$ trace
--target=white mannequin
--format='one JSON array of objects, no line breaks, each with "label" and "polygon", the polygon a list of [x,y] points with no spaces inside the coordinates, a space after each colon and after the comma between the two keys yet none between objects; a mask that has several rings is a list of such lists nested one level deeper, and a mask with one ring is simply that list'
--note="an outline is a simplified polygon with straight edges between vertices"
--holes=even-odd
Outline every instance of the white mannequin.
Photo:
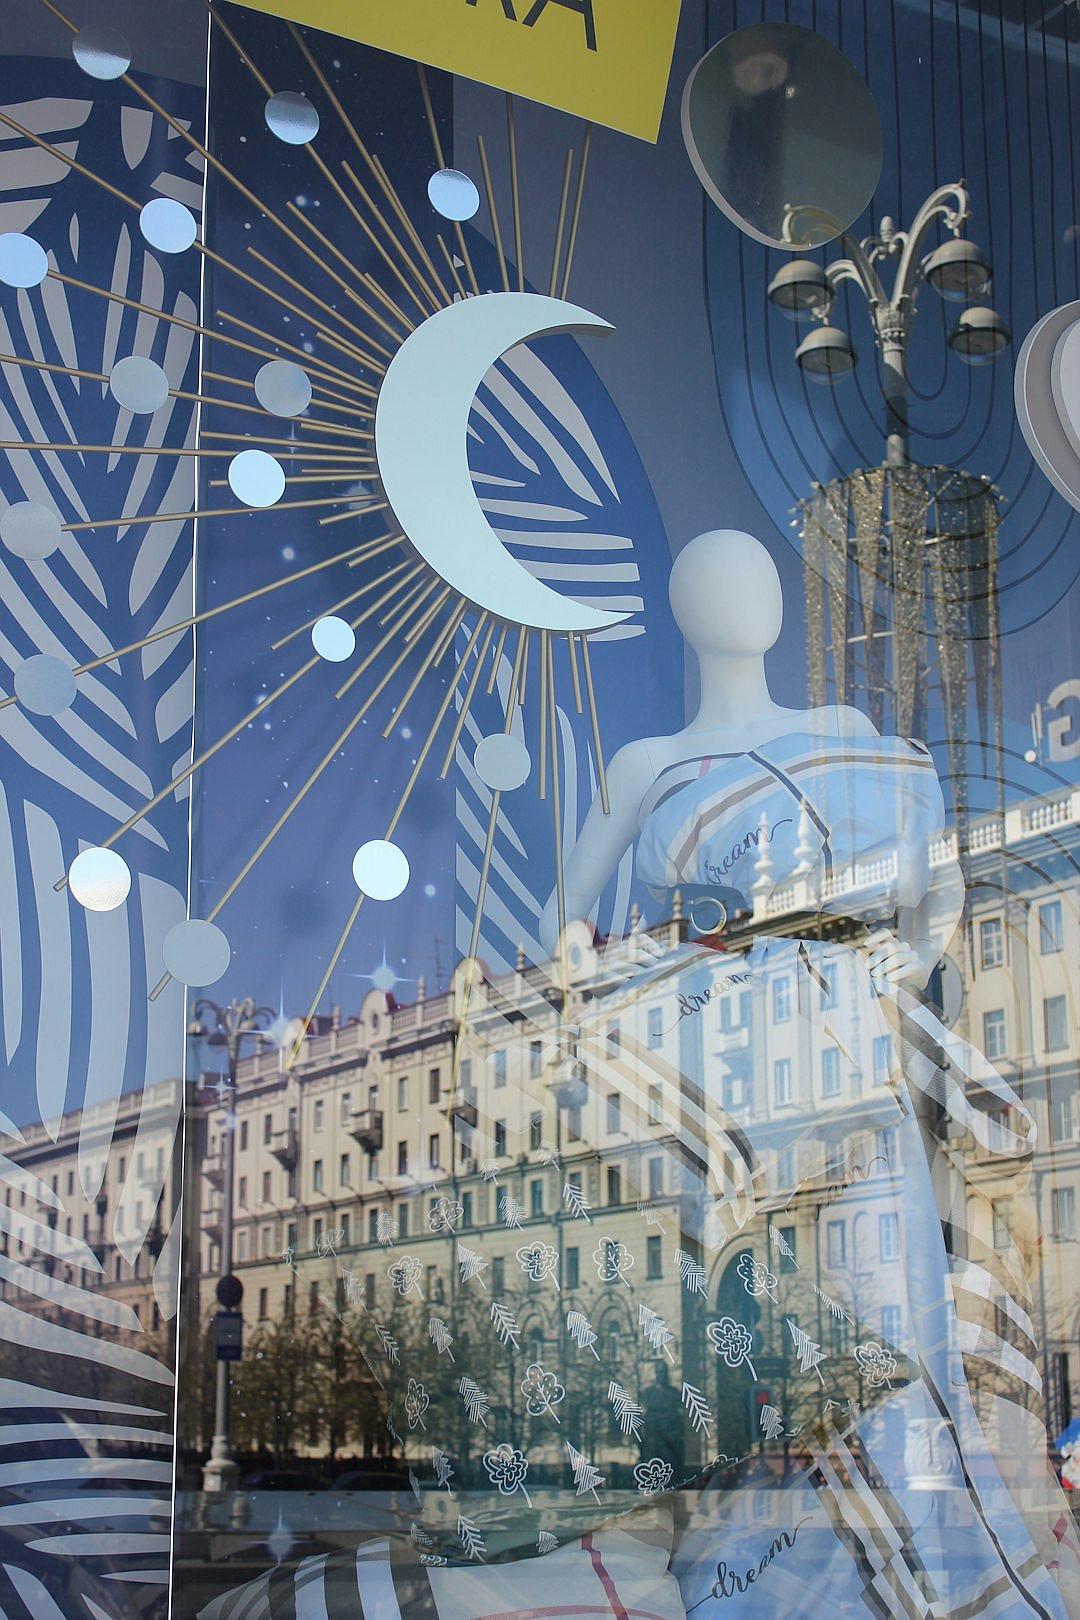
[{"label": "white mannequin", "polygon": [[[564,872],[566,920],[589,918],[624,853],[637,837],[639,808],[646,793],[663,770],[699,752],[705,736],[716,753],[739,752],[761,746],[804,720],[808,711],[783,708],[771,698],[765,671],[765,655],[778,641],[784,616],[780,576],[766,548],[752,536],[738,531],[716,530],[697,536],[677,555],[670,575],[669,594],[675,621],[699,660],[700,700],[696,717],[678,734],[632,741],[617,752],[606,770],[610,815],[597,796]],[[934,963],[920,963],[915,948],[894,936],[877,935],[867,960],[872,969],[894,978],[926,977]],[[813,730],[826,737],[878,735],[869,719],[853,707],[833,707],[814,711]],[[558,894],[550,896],[541,919],[541,941],[553,955],[559,938]]]}]

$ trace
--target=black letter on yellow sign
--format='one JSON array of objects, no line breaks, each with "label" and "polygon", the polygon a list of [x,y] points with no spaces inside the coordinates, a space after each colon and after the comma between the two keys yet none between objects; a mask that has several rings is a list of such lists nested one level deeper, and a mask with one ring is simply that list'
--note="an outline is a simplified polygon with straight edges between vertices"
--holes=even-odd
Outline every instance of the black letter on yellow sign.
[{"label": "black letter on yellow sign", "polygon": [[534,26],[545,10],[549,3],[555,3],[582,16],[585,28],[587,48],[592,51],[597,51],[597,39],[593,4],[593,0],[536,0],[531,9],[522,20],[525,26]]},{"label": "black letter on yellow sign", "polygon": [[[505,17],[516,22],[518,20],[514,11],[513,0],[502,0],[502,5]],[[477,6],[477,0],[467,0],[467,4],[471,6]]]}]

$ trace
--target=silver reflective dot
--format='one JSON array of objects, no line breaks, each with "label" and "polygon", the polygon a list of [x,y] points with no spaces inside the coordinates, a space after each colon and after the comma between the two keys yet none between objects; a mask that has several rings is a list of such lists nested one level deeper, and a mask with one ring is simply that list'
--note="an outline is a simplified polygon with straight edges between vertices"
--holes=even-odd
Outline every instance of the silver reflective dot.
[{"label": "silver reflective dot", "polygon": [[216,983],[226,973],[231,960],[231,947],[223,931],[214,924],[203,920],[191,919],[172,927],[162,944],[164,965],[176,980],[191,987],[200,988]]},{"label": "silver reflective dot", "polygon": [[197,239],[198,224],[193,213],[184,205],[174,199],[161,197],[151,200],[140,210],[140,229],[147,243],[159,251],[170,254],[178,254],[187,251]]},{"label": "silver reflective dot", "polygon": [[26,560],[40,560],[49,556],[59,544],[62,534],[60,516],[51,508],[31,502],[19,502],[9,507],[0,518],[0,539],[10,552]]},{"label": "silver reflective dot", "polygon": [[125,861],[114,850],[94,847],[82,851],[72,862],[67,876],[72,897],[87,910],[102,912],[114,911],[126,901],[131,887],[131,873]]},{"label": "silver reflective dot", "polygon": [[480,778],[489,788],[499,791],[512,791],[523,785],[528,778],[533,766],[529,752],[522,740],[510,735],[493,734],[482,739],[475,752],[474,765]]},{"label": "silver reflective dot", "polygon": [[165,404],[169,396],[170,387],[167,375],[157,363],[147,358],[132,356],[119,361],[113,368],[109,378],[110,392],[120,406],[136,414],[152,414]]},{"label": "silver reflective dot", "polygon": [[312,384],[303,369],[292,361],[274,360],[263,365],[255,377],[254,387],[257,400],[264,409],[280,417],[291,418],[302,414],[312,402]]},{"label": "silver reflective dot", "polygon": [[16,667],[14,674],[14,690],[20,705],[30,712],[45,716],[55,716],[67,710],[73,702],[76,691],[76,682],[70,666],[52,655],[38,654],[27,658]]},{"label": "silver reflective dot", "polygon": [[40,285],[45,278],[49,268],[47,255],[44,250],[33,238],[21,233],[5,233],[0,236],[0,281],[9,286],[22,289]]},{"label": "silver reflective dot", "polygon": [[128,42],[118,31],[106,25],[91,24],[81,29],[72,41],[72,53],[77,64],[88,76],[101,81],[115,80],[123,76],[131,66],[131,51]]},{"label": "silver reflective dot", "polygon": [[247,506],[263,508],[272,506],[280,500],[286,488],[285,473],[276,459],[267,453],[257,450],[240,452],[230,463],[228,473],[229,484],[236,497]]},{"label": "silver reflective dot", "polygon": [[320,657],[332,662],[342,662],[351,657],[356,647],[356,636],[351,626],[344,620],[336,616],[327,616],[320,619],[313,627],[311,637],[314,648]]},{"label": "silver reflective dot", "polygon": [[265,121],[271,132],[286,144],[300,146],[314,140],[320,128],[320,118],[316,109],[306,96],[297,92],[283,91],[277,93],[268,100],[265,109]]},{"label": "silver reflective dot", "polygon": [[407,887],[410,875],[409,862],[403,851],[390,841],[372,840],[361,846],[354,857],[353,866],[354,881],[363,894],[374,900],[385,901],[397,898]]},{"label": "silver reflective dot", "polygon": [[479,209],[480,199],[477,187],[467,174],[452,168],[447,168],[432,174],[428,184],[428,193],[431,204],[443,217],[453,221],[464,221],[473,218]]}]

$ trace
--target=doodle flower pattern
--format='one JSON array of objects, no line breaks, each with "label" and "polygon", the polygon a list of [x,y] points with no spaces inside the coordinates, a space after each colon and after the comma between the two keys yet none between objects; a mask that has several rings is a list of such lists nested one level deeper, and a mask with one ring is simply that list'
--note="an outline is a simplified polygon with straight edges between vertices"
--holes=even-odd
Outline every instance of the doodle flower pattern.
[{"label": "doodle flower pattern", "polygon": [[750,1252],[741,1255],[737,1265],[737,1274],[742,1280],[747,1293],[755,1297],[761,1297],[766,1294],[775,1299],[774,1291],[777,1285],[778,1278],[765,1264],[756,1261]]},{"label": "doodle flower pattern", "polygon": [[419,1283],[423,1268],[420,1260],[413,1256],[406,1256],[387,1267],[387,1276],[397,1293],[404,1299],[413,1288],[420,1294]]},{"label": "doodle flower pattern", "polygon": [[871,1387],[879,1387],[883,1384],[891,1384],[891,1379],[896,1371],[896,1359],[878,1343],[869,1343],[856,1347],[855,1357],[862,1375]]},{"label": "doodle flower pattern", "polygon": [[554,1246],[537,1241],[516,1251],[517,1260],[523,1271],[532,1281],[540,1282],[549,1277],[555,1282],[559,1259],[559,1252]]},{"label": "doodle flower pattern", "polygon": [[529,1464],[522,1451],[508,1443],[503,1443],[483,1454],[482,1462],[492,1483],[502,1495],[509,1496],[519,1489],[531,1507],[531,1502],[524,1484],[528,1472]]},{"label": "doodle flower pattern", "polygon": [[450,1234],[456,1230],[463,1217],[464,1211],[462,1203],[458,1200],[447,1197],[440,1197],[434,1203],[428,1215],[428,1227],[432,1232]]},{"label": "doodle flower pattern", "polygon": [[553,1408],[565,1399],[566,1389],[553,1373],[545,1371],[539,1363],[531,1363],[526,1371],[526,1375],[520,1387],[526,1398],[526,1409],[532,1417],[549,1413],[557,1422],[561,1422]]},{"label": "doodle flower pattern", "polygon": [[717,1355],[721,1356],[729,1367],[735,1368],[745,1362],[750,1369],[752,1376],[756,1376],[750,1358],[753,1347],[753,1339],[750,1330],[731,1316],[725,1316],[707,1326],[707,1336]]},{"label": "doodle flower pattern", "polygon": [[654,1457],[636,1465],[633,1471],[638,1491],[647,1496],[652,1496],[670,1489],[674,1472],[672,1463],[658,1457]]},{"label": "doodle flower pattern", "polygon": [[624,1273],[634,1266],[634,1257],[623,1243],[607,1238],[602,1238],[593,1253],[593,1260],[597,1267],[599,1279],[604,1282],[622,1281],[629,1287]]},{"label": "doodle flower pattern", "polygon": [[427,1428],[422,1419],[430,1403],[424,1384],[410,1377],[405,1398],[405,1410],[410,1430],[415,1430],[418,1425],[422,1428]]}]

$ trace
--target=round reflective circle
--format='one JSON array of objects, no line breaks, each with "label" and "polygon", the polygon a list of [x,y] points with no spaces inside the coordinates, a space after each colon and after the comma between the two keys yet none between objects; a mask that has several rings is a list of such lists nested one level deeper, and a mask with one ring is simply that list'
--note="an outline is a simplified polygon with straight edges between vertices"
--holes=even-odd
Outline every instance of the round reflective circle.
[{"label": "round reflective circle", "polygon": [[101,81],[115,80],[123,76],[131,66],[131,49],[123,35],[107,25],[91,24],[81,29],[72,40],[72,53],[77,64],[88,76]]},{"label": "round reflective circle", "polygon": [[21,706],[30,712],[44,716],[55,716],[67,710],[73,702],[76,692],[76,681],[70,666],[52,655],[36,654],[23,660],[14,670],[14,692]]},{"label": "round reflective circle", "polygon": [[21,233],[0,233],[0,281],[9,286],[22,289],[40,285],[45,278],[49,268],[47,255],[44,250],[33,238]]},{"label": "round reflective circle", "polygon": [[117,909],[127,899],[131,886],[131,874],[125,860],[113,850],[94,847],[82,851],[72,862],[68,874],[69,887],[74,899],[86,909],[97,912],[107,912]]},{"label": "round reflective circle", "polygon": [[481,740],[474,754],[474,766],[482,782],[491,789],[503,792],[516,790],[525,783],[531,771],[532,763],[528,749],[520,739],[512,735],[492,734]]},{"label": "round reflective circle", "polygon": [[709,196],[743,231],[757,241],[778,248],[804,248],[831,241],[852,225],[871,201],[880,176],[883,151],[882,125],[872,94],[851,61],[819,33],[787,23],[762,23],[734,31],[712,48],[692,72],[684,92],[682,118],[684,140],[697,175]]},{"label": "round reflective circle", "polygon": [[314,140],[320,128],[320,118],[317,110],[305,95],[297,92],[281,91],[272,96],[265,105],[265,120],[269,129],[277,138],[290,145],[301,146]]},{"label": "round reflective circle", "polygon": [[358,888],[372,900],[386,901],[397,898],[408,885],[410,874],[409,862],[403,851],[390,841],[374,840],[363,844],[355,855],[353,863],[353,876]]},{"label": "round reflective circle", "polygon": [[704,895],[692,900],[689,909],[690,922],[697,933],[703,935],[711,935],[721,932],[727,923],[728,915],[727,908],[721,900],[714,896]]},{"label": "round reflective circle", "polygon": [[356,642],[355,633],[348,622],[336,616],[327,616],[320,619],[312,629],[311,637],[314,648],[320,657],[332,662],[341,662],[350,658],[355,650]]},{"label": "round reflective circle", "polygon": [[10,552],[26,560],[40,560],[49,556],[60,543],[62,533],[60,517],[52,508],[32,502],[19,502],[9,507],[0,518],[0,539]]},{"label": "round reflective circle", "polygon": [[136,414],[152,414],[165,404],[169,396],[170,386],[165,372],[156,362],[144,357],[131,356],[119,361],[112,369],[109,379],[110,392],[120,406]]},{"label": "round reflective circle", "polygon": [[428,196],[433,207],[444,217],[453,221],[465,221],[473,218],[479,209],[480,201],[479,191],[470,177],[458,169],[448,168],[433,173],[428,184]]},{"label": "round reflective circle", "polygon": [[231,960],[231,947],[223,931],[214,924],[205,920],[191,919],[174,926],[166,936],[163,945],[164,965],[176,980],[191,987],[200,988],[216,983],[226,973]]},{"label": "round reflective circle", "polygon": [[302,414],[310,405],[312,397],[312,385],[306,373],[299,365],[287,360],[274,360],[263,365],[256,375],[254,384],[257,401],[264,409],[280,417],[291,418]]},{"label": "round reflective circle", "polygon": [[147,243],[159,251],[170,254],[184,253],[194,244],[198,234],[198,224],[194,215],[187,207],[174,199],[161,197],[148,202],[140,211],[140,228]]},{"label": "round reflective circle", "polygon": [[273,506],[280,500],[285,491],[286,483],[285,474],[279,462],[272,456],[260,450],[246,450],[234,457],[228,468],[228,481],[233,492],[244,505],[261,508]]}]

